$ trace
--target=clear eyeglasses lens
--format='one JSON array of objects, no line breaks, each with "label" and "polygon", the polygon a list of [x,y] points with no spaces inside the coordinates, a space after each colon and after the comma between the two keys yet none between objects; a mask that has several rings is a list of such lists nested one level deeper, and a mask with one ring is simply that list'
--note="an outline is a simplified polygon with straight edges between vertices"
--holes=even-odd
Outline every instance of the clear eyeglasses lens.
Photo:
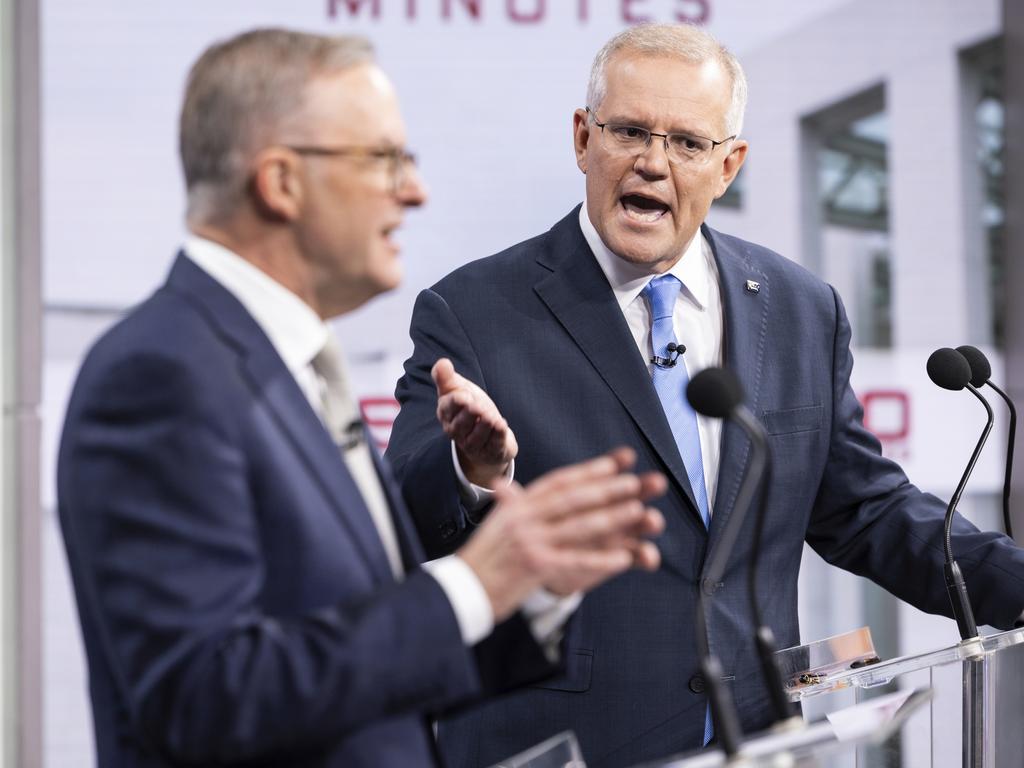
[{"label": "clear eyeglasses lens", "polygon": [[[679,163],[706,162],[715,144],[711,140],[686,134],[670,134],[666,136],[658,134],[657,138],[664,139],[669,157],[674,161]],[[637,126],[606,124],[605,131],[617,146],[628,153],[638,153],[646,150],[655,136],[648,130]]]}]

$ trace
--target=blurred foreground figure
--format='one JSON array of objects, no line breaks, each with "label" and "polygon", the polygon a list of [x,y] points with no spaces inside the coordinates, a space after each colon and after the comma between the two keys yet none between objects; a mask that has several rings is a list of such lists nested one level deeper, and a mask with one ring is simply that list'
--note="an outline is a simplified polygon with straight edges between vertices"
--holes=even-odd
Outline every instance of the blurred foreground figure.
[{"label": "blurred foreground figure", "polygon": [[661,531],[662,519],[642,501],[665,490],[663,477],[626,473],[635,457],[626,449],[549,475],[526,488],[507,486],[487,522],[458,552],[423,569],[421,547],[386,466],[370,445],[348,386],[344,362],[325,322],[396,286],[402,273],[393,236],[407,208],[423,204],[425,192],[406,145],[396,94],[364,41],[264,29],[210,47],[191,70],[181,116],[180,147],[187,187],[189,237],[164,286],[99,341],[82,367],[67,413],[59,461],[59,507],[88,654],[99,766],[245,765],[413,768],[437,765],[428,716],[465,699],[551,674],[564,619],[579,602],[579,592],[631,567],[656,569],[660,556],[647,537]]}]

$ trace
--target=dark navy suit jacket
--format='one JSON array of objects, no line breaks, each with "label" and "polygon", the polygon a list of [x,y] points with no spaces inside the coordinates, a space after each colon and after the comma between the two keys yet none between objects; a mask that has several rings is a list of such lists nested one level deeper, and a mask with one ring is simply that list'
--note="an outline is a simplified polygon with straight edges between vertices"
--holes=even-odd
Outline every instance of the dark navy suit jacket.
[{"label": "dark navy suit jacket", "polygon": [[[576,730],[589,766],[622,766],[700,746],[707,700],[697,666],[693,619],[704,566],[731,514],[750,453],[749,442],[735,424],[724,425],[719,480],[710,531],[706,531],[696,510],[685,469],[643,359],[604,276],[579,229],[577,208],[547,233],[458,270],[418,296],[410,331],[416,348],[396,391],[401,407],[388,452],[430,557],[451,550],[472,527],[459,505],[449,446],[435,422],[436,395],[428,370],[441,355],[488,392],[518,437],[517,480],[528,481],[548,469],[627,443],[638,451],[638,469],[664,471],[671,483],[660,505],[668,525],[658,542],[664,565],[656,574],[635,572],[616,578],[587,596],[568,630],[568,669],[564,677],[441,724],[440,745],[451,766],[483,766],[563,728]],[[901,598],[929,612],[950,613],[942,576],[942,502],[912,486],[897,465],[881,457],[878,442],[862,425],[861,409],[850,387],[850,328],[834,290],[795,264],[763,248],[704,228],[718,267],[724,307],[725,364],[735,372],[748,396],[748,406],[765,424],[776,461],[766,502],[767,526],[758,580],[760,602],[781,647],[798,644],[797,579],[804,540],[829,562],[872,579]],[[770,709],[755,658],[745,585],[752,526],[742,533],[722,583],[709,586],[707,618],[712,648],[721,661],[747,731],[764,726]],[[1009,628],[1024,606],[1024,552],[1000,535],[983,533],[958,518],[953,546],[967,579],[979,621]],[[757,293],[745,290],[748,279],[760,284]]]},{"label": "dark navy suit jacket", "polygon": [[504,623],[475,653],[465,648],[449,602],[437,582],[417,567],[423,554],[386,466],[376,457],[381,481],[389,497],[408,576],[396,584],[368,511],[337,450],[297,384],[257,324],[235,298],[186,257],[179,257],[165,286],[107,334],[89,353],[71,397],[59,456],[59,508],[86,642],[99,766],[246,765],[415,768],[437,764],[427,714],[488,689],[498,689],[548,668],[520,618]]}]

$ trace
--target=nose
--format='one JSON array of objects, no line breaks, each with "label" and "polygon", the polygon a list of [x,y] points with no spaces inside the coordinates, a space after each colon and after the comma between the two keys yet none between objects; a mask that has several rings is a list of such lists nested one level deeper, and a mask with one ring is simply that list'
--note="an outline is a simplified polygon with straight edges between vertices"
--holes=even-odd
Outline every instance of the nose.
[{"label": "nose", "polygon": [[404,171],[396,192],[397,199],[404,207],[418,207],[424,205],[428,198],[428,190],[418,168],[411,164]]},{"label": "nose", "polygon": [[646,148],[635,157],[634,169],[637,173],[646,178],[666,178],[670,173],[670,167],[668,156],[667,140],[659,136],[652,136],[650,142]]}]

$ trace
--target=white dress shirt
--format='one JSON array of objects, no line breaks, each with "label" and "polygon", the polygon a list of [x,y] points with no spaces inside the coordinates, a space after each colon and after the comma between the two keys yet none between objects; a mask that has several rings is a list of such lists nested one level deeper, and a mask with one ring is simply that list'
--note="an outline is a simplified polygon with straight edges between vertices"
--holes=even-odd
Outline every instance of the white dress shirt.
[{"label": "white dress shirt", "polygon": [[[667,272],[678,278],[682,284],[673,314],[673,324],[676,340],[686,347],[682,359],[691,378],[705,368],[723,365],[723,313],[719,277],[710,247],[699,229],[678,260]],[[651,317],[648,303],[641,294],[649,282],[657,275],[642,267],[619,258],[604,243],[589,218],[585,200],[578,215],[582,232],[611,287],[640,353],[652,371]],[[697,414],[697,419],[709,509],[712,514],[716,495],[720,456],[722,420]]]},{"label": "white dress shirt", "polygon": [[[319,416],[323,415],[322,382],[311,362],[329,338],[330,330],[307,304],[262,271],[223,246],[206,239],[193,236],[186,240],[184,251],[189,258],[239,300],[263,331]],[[489,598],[473,570],[459,556],[451,555],[424,566],[439,583],[452,606],[464,644],[473,645],[487,636],[493,630],[494,618]],[[349,455],[342,458],[348,463],[376,527],[393,571],[400,578],[403,574],[397,536],[384,493],[367,448],[363,462],[370,462],[368,466],[359,466],[359,458]]]}]

